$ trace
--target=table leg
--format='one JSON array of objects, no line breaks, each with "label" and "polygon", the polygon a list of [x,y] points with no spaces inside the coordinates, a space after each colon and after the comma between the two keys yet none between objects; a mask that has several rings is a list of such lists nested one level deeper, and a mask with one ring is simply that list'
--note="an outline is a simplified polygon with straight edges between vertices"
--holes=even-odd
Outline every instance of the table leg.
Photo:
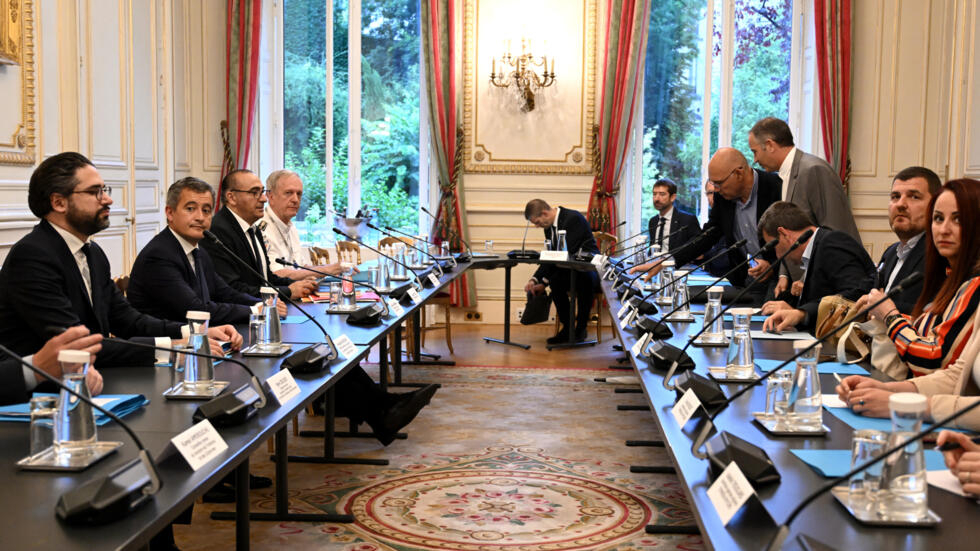
[{"label": "table leg", "polygon": [[512,266],[509,265],[504,267],[505,271],[504,328],[504,336],[503,340],[490,337],[484,337],[484,341],[509,345],[519,347],[526,350],[530,348],[530,345],[514,342],[510,340],[511,308],[511,274]]},{"label": "table leg", "polygon": [[241,463],[237,466],[235,471],[236,493],[236,500],[235,521],[236,549],[240,551],[248,551],[250,543],[249,538],[250,529],[249,508],[249,460],[246,456]]}]

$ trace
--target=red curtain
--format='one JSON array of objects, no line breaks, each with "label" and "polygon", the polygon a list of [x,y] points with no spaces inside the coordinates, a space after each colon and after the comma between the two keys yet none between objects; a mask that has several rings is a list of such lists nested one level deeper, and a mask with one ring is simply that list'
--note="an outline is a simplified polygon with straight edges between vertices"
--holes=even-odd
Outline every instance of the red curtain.
[{"label": "red curtain", "polygon": [[[227,0],[226,31],[226,118],[220,123],[224,150],[224,160],[222,168],[222,178],[232,170],[246,167],[250,151],[250,137],[252,131],[257,94],[259,51],[261,31],[262,0]],[[219,188],[218,193],[219,203],[222,194]]]},{"label": "red curtain", "polygon": [[[421,0],[421,18],[423,59],[429,108],[429,119],[433,152],[436,158],[439,178],[440,196],[435,222],[432,228],[432,238],[436,243],[448,242],[452,251],[463,251],[465,246],[461,242],[466,239],[465,211],[459,191],[459,183],[462,176],[462,129],[458,127],[457,110],[455,21],[456,15],[453,0]],[[452,304],[466,307],[474,305],[476,301],[474,280],[465,273],[449,286]]]},{"label": "red curtain", "polygon": [[848,144],[849,132],[849,116],[851,81],[852,28],[851,24],[852,0],[814,0],[817,68],[820,97],[820,118],[822,126],[822,136],[826,159],[837,172],[846,186],[849,173]]},{"label": "red curtain", "polygon": [[617,222],[616,198],[626,162],[629,155],[636,103],[640,98],[650,10],[650,0],[607,0],[607,21],[604,40],[604,56],[600,122],[593,132],[595,177],[588,209],[588,218],[594,230],[611,233]]}]

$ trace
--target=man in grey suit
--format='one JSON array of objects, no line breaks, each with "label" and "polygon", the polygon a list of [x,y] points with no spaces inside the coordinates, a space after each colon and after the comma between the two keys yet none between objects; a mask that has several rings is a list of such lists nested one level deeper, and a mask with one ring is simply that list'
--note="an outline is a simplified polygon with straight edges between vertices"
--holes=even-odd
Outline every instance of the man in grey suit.
[{"label": "man in grey suit", "polygon": [[[805,152],[795,147],[792,132],[785,121],[772,117],[766,117],[755,123],[748,135],[748,142],[755,161],[767,171],[778,173],[782,183],[782,199],[795,204],[810,214],[817,226],[846,233],[861,244],[861,239],[839,176],[825,160]],[[775,289],[776,295],[789,289],[789,275],[784,268],[780,272],[780,278]],[[791,270],[795,280],[799,279],[799,274]]]}]

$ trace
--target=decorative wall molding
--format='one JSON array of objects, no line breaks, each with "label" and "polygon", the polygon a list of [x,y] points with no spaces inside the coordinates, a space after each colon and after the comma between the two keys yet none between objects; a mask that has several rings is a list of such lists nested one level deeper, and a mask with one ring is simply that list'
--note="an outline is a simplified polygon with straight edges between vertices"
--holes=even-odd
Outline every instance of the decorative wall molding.
[{"label": "decorative wall molding", "polygon": [[[20,28],[2,34],[0,41],[20,36],[20,54],[10,59],[18,65],[7,65],[5,71],[0,75],[0,79],[10,79],[19,76],[20,84],[20,98],[4,98],[4,103],[20,101],[20,120],[14,126],[0,129],[0,165],[33,165],[36,159],[35,128],[35,96],[34,7],[33,0],[0,0],[0,8],[3,12],[0,16],[10,18],[11,11],[19,7],[19,18]],[[0,48],[0,60],[7,59],[9,52],[5,53]],[[6,24],[0,27],[7,28]]]}]

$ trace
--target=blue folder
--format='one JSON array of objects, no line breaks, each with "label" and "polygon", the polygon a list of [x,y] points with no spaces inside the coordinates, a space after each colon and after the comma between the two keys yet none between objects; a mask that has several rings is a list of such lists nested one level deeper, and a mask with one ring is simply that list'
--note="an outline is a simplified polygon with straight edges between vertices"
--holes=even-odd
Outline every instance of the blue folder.
[{"label": "blue folder", "polygon": [[[818,373],[823,374],[827,374],[836,373],[844,375],[850,375],[854,374],[861,375],[868,375],[868,371],[858,365],[839,363],[841,362],[822,362],[818,364]],[[770,370],[781,364],[782,360],[762,359],[756,359],[755,363],[761,371],[766,371]],[[793,366],[792,362],[787,367]]]},{"label": "blue folder", "polygon": [[[94,397],[98,399],[112,399],[102,407],[121,417],[127,415],[147,405],[149,401],[146,397],[140,394],[128,394],[116,395],[107,394]],[[0,421],[29,422],[30,416],[28,403],[0,406]],[[96,425],[101,426],[109,423],[112,419],[95,409]],[[36,393],[33,396],[58,396],[54,394]]]}]

